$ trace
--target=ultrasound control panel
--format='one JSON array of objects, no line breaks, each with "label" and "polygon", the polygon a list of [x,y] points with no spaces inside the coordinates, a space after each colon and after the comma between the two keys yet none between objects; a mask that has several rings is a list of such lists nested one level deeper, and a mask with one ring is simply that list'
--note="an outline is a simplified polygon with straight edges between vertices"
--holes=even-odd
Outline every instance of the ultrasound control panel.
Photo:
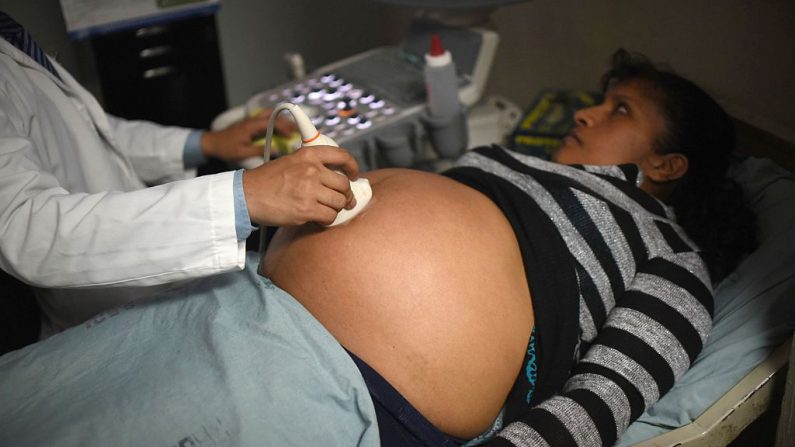
[{"label": "ultrasound control panel", "polygon": [[403,106],[393,100],[355,83],[334,72],[326,72],[319,75],[303,79],[271,91],[264,92],[252,98],[246,106],[250,113],[262,108],[271,108],[282,102],[288,102],[298,105],[305,111],[319,131],[343,145],[354,136],[362,136],[366,130],[383,123],[405,111]]}]

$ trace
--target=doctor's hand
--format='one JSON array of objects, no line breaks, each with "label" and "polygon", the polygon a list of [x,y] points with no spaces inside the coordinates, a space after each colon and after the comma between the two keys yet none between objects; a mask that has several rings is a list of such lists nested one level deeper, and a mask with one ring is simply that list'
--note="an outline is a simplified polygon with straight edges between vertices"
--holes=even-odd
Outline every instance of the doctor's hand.
[{"label": "doctor's hand", "polygon": [[[303,148],[289,155],[278,158],[253,169],[245,171],[243,175],[243,187],[250,218],[254,223],[270,226],[286,226],[299,225],[311,221],[326,225],[332,223],[341,209],[352,209],[355,205],[355,199],[350,187],[349,179],[354,180],[358,177],[358,164],[353,156],[345,150],[329,146],[316,146],[309,148]],[[346,175],[341,175],[334,170],[342,172]]]},{"label": "doctor's hand", "polygon": [[[256,115],[238,122],[224,129],[217,131],[204,132],[201,137],[202,152],[205,156],[218,158],[227,162],[239,161],[250,157],[263,155],[263,147],[252,142],[266,132],[272,110],[264,110]],[[274,133],[286,136],[296,131],[294,122],[280,115],[274,123]]]}]

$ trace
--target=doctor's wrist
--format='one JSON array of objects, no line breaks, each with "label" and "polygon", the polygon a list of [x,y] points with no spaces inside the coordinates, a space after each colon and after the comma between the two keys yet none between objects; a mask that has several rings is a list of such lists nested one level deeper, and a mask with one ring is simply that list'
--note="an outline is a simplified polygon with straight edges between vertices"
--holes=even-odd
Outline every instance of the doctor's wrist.
[{"label": "doctor's wrist", "polygon": [[200,143],[200,149],[202,153],[205,157],[217,157],[219,153],[219,137],[217,132],[207,131],[201,132]]}]

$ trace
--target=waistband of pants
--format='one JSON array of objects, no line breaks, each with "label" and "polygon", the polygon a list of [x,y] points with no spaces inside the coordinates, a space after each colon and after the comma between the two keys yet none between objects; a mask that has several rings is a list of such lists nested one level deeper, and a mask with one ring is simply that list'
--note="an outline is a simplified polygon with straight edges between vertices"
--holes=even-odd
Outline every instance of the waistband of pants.
[{"label": "waistband of pants", "polygon": [[415,408],[384,378],[361,359],[351,352],[347,351],[360,371],[372,397],[378,423],[382,447],[399,446],[442,446],[447,447],[462,446],[466,441],[443,433],[430,422]]}]

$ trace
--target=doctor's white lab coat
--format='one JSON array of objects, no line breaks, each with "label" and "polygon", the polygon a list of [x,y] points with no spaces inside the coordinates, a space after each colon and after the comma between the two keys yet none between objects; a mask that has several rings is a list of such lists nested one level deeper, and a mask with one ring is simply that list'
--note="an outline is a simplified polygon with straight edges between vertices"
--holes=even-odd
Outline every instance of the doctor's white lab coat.
[{"label": "doctor's white lab coat", "polygon": [[[81,322],[97,312],[152,293],[153,287],[244,267],[245,244],[236,240],[231,172],[189,179],[183,168],[182,152],[189,130],[121,120],[105,114],[95,98],[54,61],[62,82],[4,39],[0,38],[0,268],[37,288],[40,303],[57,330]],[[173,181],[146,189],[144,182],[152,184]]]}]

